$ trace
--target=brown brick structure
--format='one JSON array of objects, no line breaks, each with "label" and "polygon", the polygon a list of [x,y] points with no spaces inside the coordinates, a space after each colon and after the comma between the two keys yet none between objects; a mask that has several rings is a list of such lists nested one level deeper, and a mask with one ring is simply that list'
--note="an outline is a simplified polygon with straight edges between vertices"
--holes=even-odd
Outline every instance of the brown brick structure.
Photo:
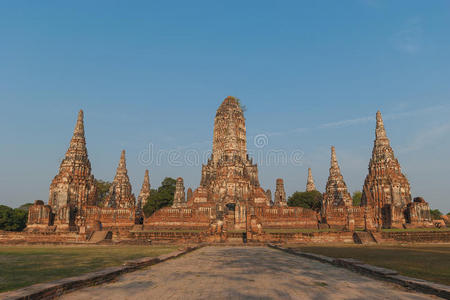
[{"label": "brown brick structure", "polygon": [[[239,101],[232,97],[227,97],[217,110],[214,126],[212,155],[202,169],[200,184],[196,190],[188,189],[186,195],[183,178],[177,178],[173,205],[156,211],[152,216],[144,219],[143,208],[150,195],[150,181],[147,169],[137,203],[133,194],[126,166],[125,151],[122,152],[116,174],[104,203],[97,203],[97,192],[88,157],[84,133],[83,112],[80,111],[69,148],[61,164],[58,175],[54,178],[50,186],[49,204],[45,205],[43,201],[37,201],[29,210],[27,232],[63,236],[67,233],[88,235],[94,231],[107,229],[114,232],[115,237],[128,239],[148,237],[150,232],[161,230],[195,229],[202,231],[194,238],[209,241],[223,241],[230,237],[236,238],[240,232],[247,232],[249,238],[261,241],[270,238],[270,234],[264,233],[264,229],[324,229],[328,228],[351,232],[358,229],[425,227],[433,225],[428,204],[420,197],[411,201],[410,186],[400,167],[387,138],[381,114],[377,112],[376,136],[368,175],[364,183],[362,205],[354,207],[337,160],[335,148],[331,147],[331,165],[320,212],[298,207],[288,207],[283,179],[276,179],[276,188],[273,201],[271,191],[263,189],[259,183],[257,166],[247,154],[247,145],[245,119]],[[306,191],[317,190],[309,168]]]},{"label": "brown brick structure", "polygon": [[91,166],[87,152],[84,125],[84,113],[80,110],[71,142],[57,174],[50,185],[49,200],[48,205],[44,205],[43,201],[38,200],[29,208],[28,221],[26,231],[31,232],[72,232],[86,235],[89,231],[99,230],[103,228],[131,228],[135,223],[135,202],[134,197],[131,193],[131,187],[127,173],[125,159],[125,152],[122,152],[120,163],[107,200],[107,207],[99,207],[97,201],[97,191],[94,177],[91,173]]},{"label": "brown brick structure", "polygon": [[140,194],[139,194],[136,206],[136,214],[139,216],[143,216],[143,209],[146,204],[149,197],[150,197],[151,189],[149,175],[149,171],[147,170],[145,171],[144,180],[141,189]]},{"label": "brown brick structure", "polygon": [[185,205],[181,205],[184,192],[180,179],[177,182],[177,190],[173,207],[163,208],[145,221],[145,227],[154,229],[171,227],[186,228],[200,228],[209,227],[213,233],[219,233],[225,230],[235,230],[260,231],[264,228],[318,228],[318,216],[316,212],[302,208],[287,208],[287,200],[283,180],[278,178],[273,208],[271,192],[260,187],[257,166],[247,154],[246,127],[243,112],[238,100],[232,97],[227,97],[217,111],[214,125],[213,144],[212,154],[207,163],[202,168],[202,173],[200,185],[189,198]]},{"label": "brown brick structure", "polygon": [[402,173],[400,165],[394,154],[387,137],[381,113],[378,111],[376,115],[376,125],[374,146],[372,153],[372,157],[369,163],[369,172],[364,183],[362,201],[361,205],[369,207],[373,209],[375,222],[376,226],[386,228],[402,228],[406,226],[414,227],[421,226],[432,226],[429,205],[421,198],[414,202],[412,201],[409,182],[404,174]]},{"label": "brown brick structure", "polygon": [[309,192],[316,191],[316,188],[314,180],[312,174],[311,168],[308,168],[308,175],[306,188],[306,192]]}]

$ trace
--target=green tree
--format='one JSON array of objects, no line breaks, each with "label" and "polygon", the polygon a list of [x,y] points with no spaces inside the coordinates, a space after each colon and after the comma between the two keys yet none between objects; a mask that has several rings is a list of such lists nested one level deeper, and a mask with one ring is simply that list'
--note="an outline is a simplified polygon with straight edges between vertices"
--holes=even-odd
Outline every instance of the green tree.
[{"label": "green tree", "polygon": [[16,209],[22,210],[28,212],[29,208],[34,205],[33,204],[33,203],[27,203],[22,205],[18,208]]},{"label": "green tree", "polygon": [[161,186],[157,190],[153,189],[151,190],[149,198],[148,197],[147,202],[143,209],[145,216],[148,217],[152,215],[153,213],[161,208],[172,205],[175,192],[176,184],[176,180],[172,178],[167,177],[162,181]]},{"label": "green tree", "polygon": [[27,217],[27,212],[21,209],[13,209],[7,206],[0,205],[0,230],[11,231],[22,231],[26,227]]},{"label": "green tree", "polygon": [[355,191],[352,196],[353,204],[353,206],[360,206],[361,204],[362,192],[360,191]]},{"label": "green tree", "polygon": [[301,207],[311,209],[316,211],[320,211],[323,198],[323,194],[318,191],[303,192],[299,192],[297,191],[288,198],[288,206],[293,207]]},{"label": "green tree", "polygon": [[95,184],[97,188],[97,202],[99,206],[103,205],[104,201],[108,195],[109,194],[109,190],[111,186],[112,183],[107,181],[99,180],[95,179]]},{"label": "green tree", "polygon": [[439,210],[440,209],[436,209],[429,211],[431,212],[431,216],[433,220],[437,220],[441,219],[442,214],[443,215]]}]

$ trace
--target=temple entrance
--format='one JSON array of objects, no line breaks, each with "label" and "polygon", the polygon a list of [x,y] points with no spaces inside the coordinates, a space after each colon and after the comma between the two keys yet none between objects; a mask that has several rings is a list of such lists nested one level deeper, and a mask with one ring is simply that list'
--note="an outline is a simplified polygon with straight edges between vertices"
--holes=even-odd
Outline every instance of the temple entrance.
[{"label": "temple entrance", "polygon": [[234,203],[229,203],[224,207],[226,207],[225,212],[225,225],[228,230],[233,230],[235,226],[235,209],[236,207]]},{"label": "temple entrance", "polygon": [[387,204],[388,205],[383,206],[381,210],[382,220],[382,227],[385,228],[391,228],[392,224],[391,225],[392,218],[391,205]]}]

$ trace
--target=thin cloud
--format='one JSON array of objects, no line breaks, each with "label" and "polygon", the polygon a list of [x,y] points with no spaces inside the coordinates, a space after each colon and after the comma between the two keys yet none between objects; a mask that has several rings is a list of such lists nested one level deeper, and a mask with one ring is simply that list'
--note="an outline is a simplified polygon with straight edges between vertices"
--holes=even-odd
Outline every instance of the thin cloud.
[{"label": "thin cloud", "polygon": [[[407,111],[403,112],[399,112],[387,114],[383,114],[383,120],[393,120],[411,117],[415,116],[443,110],[444,109],[449,108],[449,105],[439,105],[437,106],[432,106],[416,110]],[[317,127],[321,129],[332,128],[338,128],[351,126],[356,125],[363,123],[371,122],[375,121],[375,116],[367,116],[351,119],[342,120],[334,122],[322,124]]]},{"label": "thin cloud", "polygon": [[412,142],[405,146],[399,148],[399,153],[406,153],[415,151],[423,149],[425,147],[429,148],[430,146],[440,142],[442,138],[447,137],[450,133],[450,123],[446,123],[420,132],[412,139]]},{"label": "thin cloud", "polygon": [[420,18],[412,18],[407,21],[402,27],[402,28],[395,33],[392,38],[392,42],[395,49],[403,53],[406,53],[411,55],[420,52],[422,45],[422,40],[423,30]]},{"label": "thin cloud", "polygon": [[343,120],[335,122],[327,123],[319,125],[318,128],[337,128],[350,126],[355,125],[362,123],[367,123],[367,122],[375,120],[376,119],[372,116],[368,116],[366,117],[357,118],[351,119]]}]

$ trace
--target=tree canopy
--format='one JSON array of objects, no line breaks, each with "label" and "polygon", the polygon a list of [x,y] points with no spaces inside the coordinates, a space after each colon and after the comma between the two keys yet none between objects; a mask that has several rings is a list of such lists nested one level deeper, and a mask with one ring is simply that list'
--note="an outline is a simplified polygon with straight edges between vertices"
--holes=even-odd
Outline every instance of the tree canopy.
[{"label": "tree canopy", "polygon": [[153,213],[161,208],[172,205],[174,197],[176,185],[176,180],[172,178],[166,177],[162,182],[160,187],[156,190],[157,189],[151,189],[150,195],[143,209],[145,216],[148,217],[152,215]]},{"label": "tree canopy", "polygon": [[112,183],[107,181],[99,180],[95,179],[95,184],[97,188],[97,202],[99,206],[102,206],[106,197],[108,196],[110,187]]},{"label": "tree canopy", "polygon": [[441,219],[442,214],[443,215],[439,210],[440,209],[434,209],[433,211],[433,209],[429,212],[431,212],[431,216],[433,220],[437,220]]},{"label": "tree canopy", "polygon": [[318,191],[303,192],[299,192],[297,191],[288,198],[288,206],[295,207],[301,207],[311,209],[317,211],[321,210],[321,205],[323,197],[322,193]]},{"label": "tree canopy", "polygon": [[9,231],[22,231],[26,227],[27,217],[27,211],[19,208],[13,209],[7,206],[0,205],[0,230]]},{"label": "tree canopy", "polygon": [[352,196],[353,204],[353,206],[360,206],[361,204],[362,192],[360,191],[355,191]]}]

